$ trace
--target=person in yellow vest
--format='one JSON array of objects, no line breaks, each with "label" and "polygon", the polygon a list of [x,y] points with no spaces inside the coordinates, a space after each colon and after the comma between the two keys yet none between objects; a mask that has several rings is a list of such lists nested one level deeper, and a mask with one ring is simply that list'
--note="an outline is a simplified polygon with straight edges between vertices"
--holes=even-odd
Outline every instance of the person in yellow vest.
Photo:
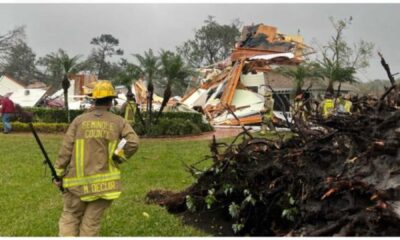
[{"label": "person in yellow vest", "polygon": [[334,100],[331,93],[327,92],[325,95],[325,99],[320,103],[320,111],[323,118],[327,118],[333,114],[334,110]]},{"label": "person in yellow vest", "polygon": [[348,93],[344,96],[343,100],[343,104],[345,113],[351,114],[352,108],[352,104],[353,106],[351,99],[352,97],[350,93]]},{"label": "person in yellow vest", "polygon": [[54,183],[58,186],[62,185],[65,189],[63,196],[64,207],[59,222],[59,236],[98,236],[100,229],[102,216],[104,212],[121,193],[121,173],[118,165],[128,159],[137,151],[139,142],[138,137],[128,122],[123,118],[110,112],[112,101],[116,96],[114,88],[109,81],[99,81],[94,87],[92,95],[95,105],[94,109],[75,118],[67,130],[55,164],[57,175],[61,177],[62,181]]},{"label": "person in yellow vest", "polygon": [[136,105],[135,99],[133,93],[130,91],[129,91],[126,96],[127,97],[127,101],[122,105],[120,114],[133,126],[135,123]]},{"label": "person in yellow vest", "polygon": [[264,107],[261,112],[263,115],[262,117],[261,130],[260,134],[262,135],[266,134],[267,128],[268,126],[269,130],[275,130],[275,128],[273,124],[273,116],[274,116],[273,112],[274,100],[271,93],[270,92],[266,92],[264,96]]},{"label": "person in yellow vest", "polygon": [[339,114],[351,114],[352,103],[351,100],[350,102],[351,98],[350,94],[346,94],[345,96],[341,95],[336,99],[336,112]]}]

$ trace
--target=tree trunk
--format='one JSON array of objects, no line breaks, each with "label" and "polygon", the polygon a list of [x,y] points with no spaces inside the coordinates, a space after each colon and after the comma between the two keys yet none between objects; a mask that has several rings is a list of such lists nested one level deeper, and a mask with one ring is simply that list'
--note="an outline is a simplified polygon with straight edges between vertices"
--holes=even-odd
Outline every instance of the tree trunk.
[{"label": "tree trunk", "polygon": [[70,123],[70,116],[68,104],[68,90],[70,86],[70,82],[69,82],[67,74],[65,74],[62,82],[62,86],[64,91],[64,104],[66,112],[67,118],[68,123]]},{"label": "tree trunk", "polygon": [[300,83],[298,81],[296,84],[295,96],[297,96],[301,94],[302,92],[302,87]]},{"label": "tree trunk", "polygon": [[155,122],[157,122],[162,113],[163,110],[167,104],[172,94],[171,89],[171,82],[169,81],[166,88],[164,92],[164,96],[161,106],[157,115],[156,118]]},{"label": "tree trunk", "polygon": [[326,90],[326,92],[328,92],[332,94],[333,95],[334,94],[333,81],[331,80],[329,80],[328,86]]},{"label": "tree trunk", "polygon": [[104,80],[104,72],[103,74],[104,70],[103,69],[105,65],[105,55],[103,51],[102,56],[102,57],[99,68],[98,77],[99,80]]},{"label": "tree trunk", "polygon": [[147,121],[147,127],[151,127],[150,126],[152,122],[152,104],[154,88],[153,84],[151,79],[150,78],[148,86],[147,105],[147,112],[148,116]]}]

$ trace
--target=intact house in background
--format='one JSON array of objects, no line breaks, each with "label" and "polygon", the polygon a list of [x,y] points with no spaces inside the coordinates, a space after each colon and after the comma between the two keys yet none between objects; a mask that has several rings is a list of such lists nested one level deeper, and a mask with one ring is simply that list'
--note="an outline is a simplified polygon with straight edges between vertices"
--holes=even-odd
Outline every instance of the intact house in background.
[{"label": "intact house in background", "polygon": [[[9,96],[14,103],[22,106],[23,107],[28,107],[43,106],[57,108],[64,108],[64,102],[63,89],[57,89],[53,86],[49,86],[39,81],[35,80],[30,84],[26,86],[8,74],[5,74],[0,77],[0,96]],[[69,78],[71,86],[68,90],[69,109],[81,109],[89,106],[85,89],[98,79],[95,75],[84,73],[79,73],[77,74],[71,74]]]},{"label": "intact house in background", "polygon": [[39,82],[36,82],[36,85],[30,85],[26,86],[10,76],[9,74],[5,74],[0,77],[0,96],[8,96],[15,104],[19,104],[23,107],[33,107],[39,104],[43,100],[48,89],[47,86],[40,83],[41,87],[38,87]]},{"label": "intact house in background", "polygon": [[11,93],[17,90],[26,88],[27,87],[13,78],[8,74],[5,74],[0,77],[0,96],[1,96],[11,95]]}]

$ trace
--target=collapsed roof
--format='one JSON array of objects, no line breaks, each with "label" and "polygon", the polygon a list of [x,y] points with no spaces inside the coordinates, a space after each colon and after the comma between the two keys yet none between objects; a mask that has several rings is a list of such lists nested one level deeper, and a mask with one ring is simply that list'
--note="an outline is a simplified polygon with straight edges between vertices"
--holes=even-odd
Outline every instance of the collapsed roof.
[{"label": "collapsed roof", "polygon": [[[276,27],[261,24],[253,26],[244,26],[240,40],[237,44],[230,57],[231,64],[220,71],[213,69],[204,71],[205,75],[201,85],[184,96],[181,102],[192,108],[197,107],[201,107],[206,115],[210,122],[216,125],[228,125],[253,124],[261,122],[261,116],[260,112],[263,107],[264,100],[263,95],[268,91],[267,84],[268,75],[275,68],[281,65],[297,65],[303,61],[304,55],[312,53],[312,49],[303,43],[303,37],[299,35],[287,35],[279,33]],[[236,120],[232,114],[229,114],[228,108],[230,108],[238,118],[240,122]],[[222,66],[219,62],[218,66]]]}]

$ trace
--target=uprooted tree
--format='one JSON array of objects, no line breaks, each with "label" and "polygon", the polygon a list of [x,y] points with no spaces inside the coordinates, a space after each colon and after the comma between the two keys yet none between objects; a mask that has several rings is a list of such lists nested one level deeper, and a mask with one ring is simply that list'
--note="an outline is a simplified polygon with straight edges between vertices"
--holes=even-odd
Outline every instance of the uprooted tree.
[{"label": "uprooted tree", "polygon": [[[207,216],[206,224],[214,219],[227,223],[231,230],[221,235],[289,236],[399,236],[400,212],[400,120],[399,101],[391,101],[386,98],[399,87],[393,84],[378,100],[366,97],[362,97],[354,102],[354,114],[334,115],[326,119],[314,114],[310,119],[312,125],[301,124],[295,120],[290,128],[295,135],[289,139],[271,140],[253,137],[246,131],[236,137],[230,145],[219,143],[214,138],[210,146],[210,157],[214,163],[207,170],[200,170],[194,165],[187,168],[196,179],[195,183],[181,192],[173,192],[161,190],[150,191],[147,195],[149,202],[155,202],[165,207],[172,212],[193,212],[192,216]],[[243,136],[243,140],[237,143],[239,136]]]},{"label": "uprooted tree", "polygon": [[196,178],[196,183],[181,192],[160,194],[158,190],[147,193],[150,200],[156,198],[157,202],[165,206],[172,212],[190,211],[200,213],[212,212],[216,218],[221,218],[229,223],[232,228],[231,234],[272,236],[291,235],[323,236],[328,235],[352,236],[361,235],[391,236],[400,234],[398,227],[400,218],[397,212],[400,183],[400,159],[399,155],[400,143],[400,112],[392,107],[378,102],[372,105],[364,101],[359,101],[361,113],[347,116],[336,116],[327,120],[321,119],[316,120],[321,127],[319,130],[308,129],[307,135],[300,132],[288,141],[272,141],[264,139],[246,138],[237,144],[232,144],[220,152],[219,143],[215,141],[210,146],[213,165],[204,171],[190,165],[189,169]]}]

